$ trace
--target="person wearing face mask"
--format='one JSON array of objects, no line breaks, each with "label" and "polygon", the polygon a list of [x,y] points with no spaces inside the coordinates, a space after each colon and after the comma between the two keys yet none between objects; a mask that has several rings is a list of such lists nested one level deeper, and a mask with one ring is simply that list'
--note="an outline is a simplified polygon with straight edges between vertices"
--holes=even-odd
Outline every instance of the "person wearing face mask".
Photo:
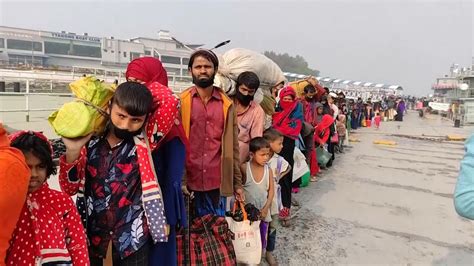
[{"label": "person wearing face mask", "polygon": [[[314,183],[316,180],[316,176],[320,170],[317,161],[316,152],[313,139],[314,137],[314,127],[316,126],[317,108],[318,103],[316,99],[317,95],[316,88],[310,84],[304,87],[304,94],[301,100],[303,106],[304,122],[303,126],[302,135],[304,141],[305,147],[304,154],[306,158],[310,169],[311,179]],[[307,131],[305,135],[303,131]]]},{"label": "person wearing face mask", "polygon": [[323,112],[324,114],[328,114],[332,116],[332,110],[329,105],[328,101],[329,95],[323,95],[321,99],[321,102],[320,102],[323,106]]},{"label": "person wearing face mask", "polygon": [[194,196],[191,209],[191,218],[201,217],[209,215],[225,217],[227,198],[235,195],[236,199],[241,201],[245,200],[242,183],[242,178],[239,161],[238,126],[237,120],[236,105],[225,93],[221,88],[213,86],[215,74],[217,73],[219,62],[217,57],[212,51],[201,49],[196,51],[191,55],[187,69],[191,73],[194,85],[181,93],[181,114],[184,130],[190,144],[185,176],[183,180],[183,193]]},{"label": "person wearing face mask", "polygon": [[[284,136],[283,143],[283,148],[280,153],[280,154],[289,164],[293,169],[294,163],[294,152],[296,141],[301,131],[303,122],[304,120],[301,103],[297,99],[295,90],[290,86],[285,86],[280,92],[280,100],[276,109],[276,113],[273,116],[273,128],[279,132]],[[292,194],[291,196],[293,170],[290,170],[287,174],[280,179],[279,183],[281,187],[281,194],[283,207],[279,213],[279,218],[281,221],[283,226],[289,226],[290,224],[291,215],[290,210],[292,202]]]},{"label": "person wearing face mask", "polygon": [[236,90],[235,95],[231,97],[236,107],[237,119],[239,129],[238,142],[239,140],[240,164],[246,162],[249,154],[249,144],[251,139],[262,136],[263,134],[265,114],[261,106],[253,101],[254,96],[259,87],[260,83],[258,76],[252,72],[243,72],[238,77],[236,83]]},{"label": "person wearing face mask", "polygon": [[[179,116],[173,123],[173,125],[169,133],[165,135],[159,146],[153,154],[153,162],[158,179],[159,184],[162,189],[163,199],[167,222],[169,226],[169,237],[167,242],[159,242],[153,245],[150,250],[149,263],[150,266],[158,266],[163,265],[170,266],[177,265],[177,253],[176,232],[179,226],[186,225],[186,210],[183,196],[181,183],[184,172],[186,157],[186,147],[190,147],[186,137]],[[161,62],[157,58],[151,57],[141,57],[130,62],[127,68],[126,75],[127,80],[142,83],[151,88],[160,84],[168,87],[168,78],[167,73]],[[166,87],[164,87],[160,94],[154,99],[161,108],[165,110],[170,101],[175,97],[171,90]],[[164,117],[160,115],[160,123]]]},{"label": "person wearing face mask", "polygon": [[310,123],[314,128],[315,124],[316,108],[316,104],[317,102],[315,97],[316,95],[316,90],[313,85],[307,85],[304,89],[304,94],[301,100],[301,101],[303,105],[303,110],[304,118],[305,122]]},{"label": "person wearing face mask", "polygon": [[156,118],[156,110],[153,110],[155,95],[166,90],[159,90],[164,85],[148,86],[135,82],[125,82],[118,86],[111,101],[108,112],[109,116],[107,128],[103,135],[91,139],[91,135],[74,139],[62,138],[66,147],[66,152],[60,159],[60,168],[59,181],[62,190],[71,196],[77,194],[77,204],[88,238],[91,265],[149,265],[148,261],[151,243],[164,242],[168,241],[169,227],[166,222],[162,191],[158,182],[152,159],[157,154],[153,152],[157,146],[156,140],[169,132],[178,114],[177,100],[173,105],[170,98],[166,109],[160,111]]}]

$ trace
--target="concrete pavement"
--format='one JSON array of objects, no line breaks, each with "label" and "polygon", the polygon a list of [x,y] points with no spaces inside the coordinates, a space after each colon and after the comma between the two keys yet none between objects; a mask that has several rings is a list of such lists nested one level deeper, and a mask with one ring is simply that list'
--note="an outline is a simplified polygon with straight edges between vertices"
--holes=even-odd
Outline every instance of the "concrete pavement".
[{"label": "concrete pavement", "polygon": [[[317,183],[313,183],[296,195],[302,206],[295,214],[293,225],[289,228],[281,228],[278,232],[276,254],[281,265],[324,265],[339,264],[367,265],[474,265],[474,222],[459,217],[454,209],[452,196],[458,173],[460,161],[464,155],[463,142],[452,142],[414,139],[409,137],[426,135],[435,136],[445,136],[451,134],[468,136],[473,127],[454,128],[452,124],[442,120],[437,116],[432,116],[422,119],[414,112],[410,112],[403,122],[392,122],[382,123],[381,129],[367,128],[359,129],[352,135],[360,140],[342,155],[338,155],[334,167],[324,173]],[[374,145],[372,141],[381,139],[398,142],[395,146]]]}]

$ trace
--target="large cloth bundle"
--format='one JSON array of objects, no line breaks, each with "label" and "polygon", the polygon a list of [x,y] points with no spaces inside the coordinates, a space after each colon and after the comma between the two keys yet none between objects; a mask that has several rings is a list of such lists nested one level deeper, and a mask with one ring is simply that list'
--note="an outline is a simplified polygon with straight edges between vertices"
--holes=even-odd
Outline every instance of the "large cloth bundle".
[{"label": "large cloth bundle", "polygon": [[108,85],[93,77],[85,77],[73,82],[69,86],[71,90],[76,97],[74,101],[64,104],[61,108],[50,115],[48,121],[58,135],[69,138],[74,138],[88,135],[93,132],[99,134],[104,131],[107,118],[105,111],[106,106],[113,96],[114,90],[112,86]]},{"label": "large cloth bundle", "polygon": [[259,77],[261,86],[262,89],[267,90],[275,85],[286,81],[282,71],[279,66],[263,54],[253,51],[241,48],[236,48],[228,51],[219,57],[219,68],[215,78],[215,85],[225,90],[227,94],[232,94],[235,89],[235,81],[242,72],[249,71],[254,72]]},{"label": "large cloth bundle", "polygon": [[232,241],[233,235],[229,228],[226,218],[209,214],[202,217],[195,218],[190,226],[177,234],[177,251],[178,265],[215,265],[232,266],[237,264],[234,248]]},{"label": "large cloth bundle", "polygon": [[314,88],[315,86],[316,92],[316,97],[318,98],[325,93],[325,92],[324,88],[320,85],[317,79],[311,76],[304,79],[291,82],[288,85],[294,88],[297,94],[297,97],[302,97],[304,94],[304,88],[308,85],[313,85]]}]

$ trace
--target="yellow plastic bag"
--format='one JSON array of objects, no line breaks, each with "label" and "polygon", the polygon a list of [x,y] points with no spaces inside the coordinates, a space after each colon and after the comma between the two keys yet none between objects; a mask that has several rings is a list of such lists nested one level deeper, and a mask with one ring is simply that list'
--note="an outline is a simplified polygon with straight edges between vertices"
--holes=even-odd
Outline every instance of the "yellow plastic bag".
[{"label": "yellow plastic bag", "polygon": [[69,85],[71,90],[76,97],[75,101],[64,104],[61,108],[50,115],[48,121],[58,135],[69,138],[74,138],[84,136],[94,132],[99,135],[104,131],[107,118],[105,111],[106,106],[113,96],[114,92],[113,87],[102,82],[94,77],[85,77],[73,82]]}]

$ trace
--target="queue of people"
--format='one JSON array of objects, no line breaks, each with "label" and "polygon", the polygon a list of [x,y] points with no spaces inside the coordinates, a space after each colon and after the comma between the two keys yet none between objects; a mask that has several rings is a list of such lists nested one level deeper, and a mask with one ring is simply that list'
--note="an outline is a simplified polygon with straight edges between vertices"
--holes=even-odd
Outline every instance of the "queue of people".
[{"label": "queue of people", "polygon": [[[220,62],[212,51],[202,49],[194,52],[190,57],[188,69],[192,76],[194,85],[177,96],[168,87],[167,73],[159,60],[151,57],[138,58],[129,63],[126,74],[127,81],[118,85],[107,109],[108,119],[105,132],[100,135],[91,134],[75,139],[61,138],[66,150],[59,158],[59,170],[53,162],[54,151],[49,141],[43,134],[33,131],[21,131],[8,136],[0,127],[0,159],[0,176],[2,184],[15,183],[1,194],[2,223],[0,245],[1,265],[153,265],[204,264],[212,257],[212,265],[232,265],[237,263],[238,246],[233,246],[234,232],[229,231],[226,217],[233,201],[253,205],[260,224],[261,256],[271,265],[278,265],[274,252],[277,240],[277,231],[292,224],[292,208],[301,204],[292,195],[300,191],[302,177],[295,177],[295,153],[302,153],[309,170],[310,181],[316,182],[321,170],[333,167],[337,153],[343,153],[351,130],[374,123],[377,128],[385,116],[402,122],[405,108],[401,100],[388,101],[388,105],[349,100],[316,84],[308,84],[299,98],[295,89],[283,83],[275,84],[263,102],[257,104],[253,99],[260,85],[257,73],[243,72],[237,78],[235,92],[230,95],[212,84]],[[61,192],[49,188],[47,180],[58,171]],[[321,152],[329,154],[327,160],[319,159]],[[75,205],[70,196],[76,196]]]}]

